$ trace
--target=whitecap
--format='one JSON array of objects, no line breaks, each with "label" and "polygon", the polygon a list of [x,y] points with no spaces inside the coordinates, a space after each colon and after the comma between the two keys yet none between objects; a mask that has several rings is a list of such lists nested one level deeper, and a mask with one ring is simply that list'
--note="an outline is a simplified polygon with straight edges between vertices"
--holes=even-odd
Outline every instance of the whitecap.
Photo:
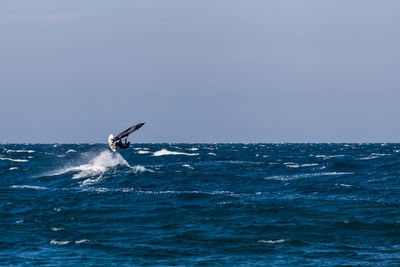
[{"label": "whitecap", "polygon": [[93,192],[94,191],[98,193],[110,192],[115,191],[122,191],[120,190],[116,190],[108,188],[97,188],[91,187],[87,187],[81,190],[84,192],[88,192],[87,191]]},{"label": "whitecap", "polygon": [[366,157],[359,158],[359,160],[369,160],[378,158],[390,155],[388,154],[381,154],[377,153],[373,153],[368,156]]},{"label": "whitecap", "polygon": [[10,167],[9,170],[14,170],[18,169],[18,167]]},{"label": "whitecap", "polygon": [[331,156],[323,155],[316,155],[315,158],[321,158],[325,160],[328,159],[336,158],[345,157],[345,155],[329,155]]},{"label": "whitecap", "polygon": [[184,167],[192,170],[194,169],[194,168],[188,164],[181,165]]},{"label": "whitecap", "polygon": [[2,160],[6,161],[6,160],[14,162],[29,162],[29,160],[23,159],[14,159],[2,157],[0,155],[0,160]]},{"label": "whitecap", "polygon": [[264,179],[271,180],[275,180],[284,181],[297,179],[308,178],[323,176],[334,176],[351,175],[355,173],[353,172],[321,172],[319,173],[310,173],[294,175],[288,175],[272,176],[264,178]]},{"label": "whitecap", "polygon": [[86,186],[97,183],[102,180],[103,175],[101,175],[98,177],[93,179],[91,178],[85,179],[84,181],[80,182],[81,187],[82,186]]},{"label": "whitecap", "polygon": [[165,149],[162,149],[162,150],[154,152],[153,155],[154,156],[158,156],[175,155],[181,155],[192,156],[196,156],[200,154],[196,153],[188,153],[172,151],[169,151]]},{"label": "whitecap", "polygon": [[65,229],[61,227],[58,227],[60,228],[55,227],[52,227],[51,230],[54,231],[60,231]]},{"label": "whitecap", "polygon": [[147,150],[140,150],[139,149],[138,154],[148,154],[151,152]]},{"label": "whitecap", "polygon": [[197,151],[199,148],[194,147],[187,150],[193,151]]},{"label": "whitecap", "polygon": [[33,150],[17,150],[5,149],[6,153],[35,153],[35,151]]},{"label": "whitecap", "polygon": [[132,168],[126,161],[119,153],[112,153],[106,150],[96,156],[88,163],[73,167],[66,168],[59,171],[53,173],[48,175],[54,176],[55,175],[60,175],[71,172],[78,172],[73,175],[72,179],[81,179],[81,178],[97,176],[97,175],[101,176],[107,171],[118,166],[124,166],[130,168]]},{"label": "whitecap", "polygon": [[214,191],[208,194],[212,195],[232,195],[235,193],[228,191]]},{"label": "whitecap", "polygon": [[143,167],[145,166],[138,165],[136,166],[131,167],[131,169],[132,169],[136,172],[154,172],[153,170]]},{"label": "whitecap", "polygon": [[52,245],[66,245],[70,243],[70,241],[63,241],[51,240],[50,243]]},{"label": "whitecap", "polygon": [[78,244],[90,242],[90,240],[84,239],[80,240],[75,241],[75,244]]},{"label": "whitecap", "polygon": [[67,151],[66,154],[71,153],[75,153],[78,151],[71,149]]},{"label": "whitecap", "polygon": [[13,185],[9,187],[13,188],[26,189],[44,190],[46,190],[49,188],[40,186],[23,185]]},{"label": "whitecap", "polygon": [[261,240],[257,241],[257,243],[270,244],[280,244],[290,241],[286,239],[280,239],[278,240]]},{"label": "whitecap", "polygon": [[327,157],[330,158],[328,159],[335,158],[345,157],[347,155],[332,155]]},{"label": "whitecap", "polygon": [[299,168],[300,166],[301,165],[291,162],[286,162],[288,163],[284,163],[285,166],[291,168]]},{"label": "whitecap", "polygon": [[309,164],[302,164],[301,167],[310,167],[316,166],[320,165],[316,163],[311,163]]},{"label": "whitecap", "polygon": [[345,187],[352,187],[352,185],[344,184],[340,184],[340,186]]},{"label": "whitecap", "polygon": [[210,152],[206,154],[213,156],[216,156],[216,154],[212,152]]}]

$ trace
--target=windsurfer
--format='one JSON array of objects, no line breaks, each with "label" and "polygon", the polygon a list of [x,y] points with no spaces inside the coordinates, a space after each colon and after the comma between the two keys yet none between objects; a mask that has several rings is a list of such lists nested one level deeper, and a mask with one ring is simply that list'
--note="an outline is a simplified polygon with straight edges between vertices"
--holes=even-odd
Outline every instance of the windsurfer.
[{"label": "windsurfer", "polygon": [[126,149],[129,148],[130,144],[130,142],[126,140],[128,139],[126,138],[124,143],[123,144],[122,140],[120,140],[116,143],[118,147],[122,149]]}]

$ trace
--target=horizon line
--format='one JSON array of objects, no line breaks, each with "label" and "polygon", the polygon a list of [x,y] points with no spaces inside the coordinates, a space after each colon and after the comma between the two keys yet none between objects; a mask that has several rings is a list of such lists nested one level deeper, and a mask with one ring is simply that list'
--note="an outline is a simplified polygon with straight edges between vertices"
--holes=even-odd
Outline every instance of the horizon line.
[{"label": "horizon line", "polygon": [[[382,145],[389,144],[400,144],[400,140],[399,142],[150,142],[130,143],[133,145],[138,144],[136,145],[151,144],[187,144],[191,145],[196,144],[270,144],[274,145],[279,144],[354,144],[378,144]],[[35,143],[28,142],[24,143],[2,142],[0,145],[22,145],[20,144],[29,145],[86,145],[109,145],[106,143],[101,143],[81,142],[77,143],[71,142],[65,142],[43,143],[39,142]]]}]

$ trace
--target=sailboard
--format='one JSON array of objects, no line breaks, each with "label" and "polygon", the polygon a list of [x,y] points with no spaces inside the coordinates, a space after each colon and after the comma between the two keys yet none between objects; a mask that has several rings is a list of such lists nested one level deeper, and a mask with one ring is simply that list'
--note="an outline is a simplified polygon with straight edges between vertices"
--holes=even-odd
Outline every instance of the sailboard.
[{"label": "sailboard", "polygon": [[110,134],[108,138],[108,142],[111,149],[115,152],[117,151],[117,147],[116,142],[124,138],[126,138],[131,134],[140,129],[145,123],[140,123],[138,124],[133,126],[120,133],[116,136],[114,138],[113,134]]}]

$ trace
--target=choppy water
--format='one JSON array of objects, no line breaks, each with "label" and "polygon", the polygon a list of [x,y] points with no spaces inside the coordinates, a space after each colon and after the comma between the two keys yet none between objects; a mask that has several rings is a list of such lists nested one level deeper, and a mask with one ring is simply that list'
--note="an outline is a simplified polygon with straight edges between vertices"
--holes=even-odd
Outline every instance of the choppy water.
[{"label": "choppy water", "polygon": [[112,153],[106,145],[21,145],[0,145],[0,265],[70,265],[74,264],[159,265],[375,265],[391,266],[400,264],[400,145],[396,144],[167,144],[141,144],[120,153]]}]

